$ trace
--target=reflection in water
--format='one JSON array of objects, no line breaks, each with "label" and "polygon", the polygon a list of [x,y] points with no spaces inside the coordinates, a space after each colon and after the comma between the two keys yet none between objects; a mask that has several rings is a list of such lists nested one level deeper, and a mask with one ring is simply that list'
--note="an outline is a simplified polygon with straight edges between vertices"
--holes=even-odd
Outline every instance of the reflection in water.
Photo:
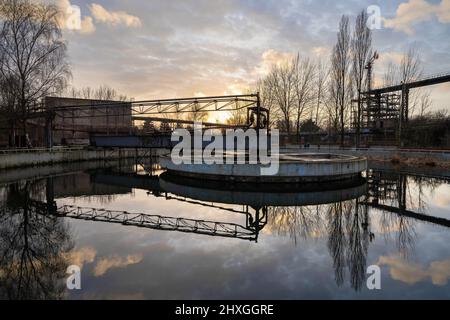
[{"label": "reflection in water", "polygon": [[351,286],[357,290],[359,290],[365,278],[366,260],[369,242],[373,239],[374,234],[370,232],[370,224],[368,220],[367,206],[360,203],[360,199],[358,199],[344,201],[316,206],[298,207],[273,207],[269,209],[269,224],[271,228],[281,236],[289,235],[297,245],[298,238],[306,239],[320,237],[324,236],[328,238],[328,248],[333,261],[336,282],[339,286],[343,284],[345,277],[345,271],[347,268],[350,275]]},{"label": "reflection in water", "polygon": [[58,299],[63,297],[65,285],[61,280],[65,275],[67,264],[66,257],[72,246],[69,229],[63,220],[37,213],[30,205],[30,196],[42,199],[41,184],[26,182],[8,185],[3,192],[6,196],[1,205],[0,218],[0,299]]},{"label": "reflection in water", "polygon": [[[335,281],[338,286],[344,285],[348,276],[350,286],[358,292],[365,284],[369,245],[375,238],[375,234],[384,236],[386,241],[394,236],[398,252],[405,257],[412,255],[416,238],[416,220],[446,227],[450,227],[450,221],[444,218],[427,215],[428,200],[423,190],[432,191],[444,182],[444,180],[377,171],[370,172],[366,181],[355,181],[344,186],[311,187],[307,189],[303,186],[297,190],[290,188],[283,192],[269,190],[253,189],[249,186],[206,184],[190,179],[178,179],[166,174],[161,175],[147,174],[145,170],[136,170],[137,165],[122,166],[119,170],[100,170],[80,172],[75,174],[13,183],[0,188],[0,298],[63,298],[65,272],[73,245],[69,228],[62,217],[112,223],[170,231],[184,232],[257,241],[260,232],[290,238],[295,246],[301,245],[303,240],[324,238],[333,264]],[[121,211],[101,209],[102,205],[115,202],[120,196],[133,194],[133,189],[144,189],[164,206],[164,201],[174,201],[188,205],[237,214],[245,219],[244,223],[221,221],[221,216],[216,215],[217,221],[193,217],[183,217]],[[101,207],[96,209],[60,204],[58,200],[71,198],[94,199]]]}]

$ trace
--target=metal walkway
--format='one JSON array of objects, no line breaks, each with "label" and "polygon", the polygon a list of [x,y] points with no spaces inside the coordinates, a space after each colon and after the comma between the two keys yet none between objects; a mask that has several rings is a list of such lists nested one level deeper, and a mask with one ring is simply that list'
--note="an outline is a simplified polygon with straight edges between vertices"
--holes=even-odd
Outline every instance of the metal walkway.
[{"label": "metal walkway", "polygon": [[439,84],[447,82],[450,82],[450,72],[444,73],[437,75],[429,76],[413,81],[403,84],[403,83],[395,85],[377,88],[375,88],[370,91],[365,92],[362,94],[380,94],[392,92],[401,91],[407,89],[419,88],[420,87]]},{"label": "metal walkway", "polygon": [[189,233],[194,233],[204,235],[243,239],[241,240],[257,241],[259,231],[263,227],[245,227],[241,225],[233,223],[220,222],[173,217],[146,214],[142,213],[133,213],[125,211],[117,211],[94,208],[79,207],[70,205],[56,206],[56,204],[49,205],[45,203],[37,201],[31,201],[32,207],[39,213],[44,215],[49,214],[58,217],[65,217],[73,219],[101,222],[113,223],[125,225],[167,231],[175,231]]}]

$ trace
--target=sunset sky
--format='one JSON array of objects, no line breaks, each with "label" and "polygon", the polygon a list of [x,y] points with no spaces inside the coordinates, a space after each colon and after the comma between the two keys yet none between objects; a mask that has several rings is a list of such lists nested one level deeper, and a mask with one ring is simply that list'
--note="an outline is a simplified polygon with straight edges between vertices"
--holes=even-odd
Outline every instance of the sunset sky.
[{"label": "sunset sky", "polygon": [[[255,0],[188,0],[178,1],[156,0],[54,0],[64,9],[76,4],[81,10],[81,24],[78,30],[64,29],[64,36],[68,42],[68,51],[73,74],[73,83],[75,87],[108,85],[137,100],[202,95],[238,94],[245,91],[269,70],[271,65],[298,53],[303,56],[329,58],[331,48],[334,44],[339,20],[342,14],[348,14],[352,20],[359,11],[371,5],[379,5],[383,22],[381,30],[374,30],[374,48],[379,51],[380,57],[375,66],[376,83],[378,83],[386,65],[391,61],[399,61],[402,52],[414,44],[422,55],[425,75],[450,71],[450,0],[369,1]],[[434,108],[450,108],[450,83],[432,88]]]}]

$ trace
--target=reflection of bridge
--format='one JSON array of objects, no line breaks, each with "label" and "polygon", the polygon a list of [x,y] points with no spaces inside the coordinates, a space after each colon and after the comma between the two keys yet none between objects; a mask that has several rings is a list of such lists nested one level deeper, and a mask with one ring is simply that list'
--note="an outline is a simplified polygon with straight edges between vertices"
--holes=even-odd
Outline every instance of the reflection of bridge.
[{"label": "reflection of bridge", "polygon": [[399,216],[403,216],[430,223],[446,227],[450,227],[450,220],[443,218],[431,216],[414,212],[409,210],[397,208],[396,207],[380,204],[373,201],[367,201],[362,203],[374,208],[387,212],[398,214]]},{"label": "reflection of bridge", "polygon": [[132,213],[125,211],[117,211],[94,208],[86,208],[68,205],[58,206],[54,203],[50,205],[46,203],[36,201],[32,201],[32,206],[39,214],[50,214],[59,217],[65,217],[75,219],[99,222],[105,222],[166,231],[174,231],[232,238],[236,238],[253,241],[257,241],[259,231],[263,228],[267,221],[266,210],[260,218],[258,212],[255,219],[247,212],[241,212],[246,214],[247,222],[245,227],[241,225],[233,223],[220,222],[155,215],[151,215],[142,213]]},{"label": "reflection of bridge", "polygon": [[[367,200],[362,203],[372,208],[410,218],[446,227],[450,227],[450,220],[443,218],[431,216],[422,213],[418,213],[407,209],[407,200],[408,176],[409,175],[392,171],[373,171],[368,177],[368,191],[369,189]],[[448,178],[436,177],[427,177],[424,175],[416,177],[421,178],[435,179],[441,181],[448,182]],[[385,200],[389,200],[396,203],[396,206],[384,204]]]},{"label": "reflection of bridge", "polygon": [[[41,214],[49,214],[60,217],[100,222],[106,222],[145,228],[170,231],[175,231],[256,241],[260,232],[267,222],[267,211],[270,206],[293,206],[314,205],[309,202],[293,203],[302,199],[297,197],[292,201],[293,192],[285,193],[279,193],[272,205],[268,201],[258,202],[258,192],[236,192],[236,190],[214,190],[186,185],[185,192],[177,193],[181,190],[181,186],[168,190],[164,188],[172,185],[165,183],[160,184],[160,178],[155,176],[146,176],[106,171],[91,173],[91,180],[102,185],[125,187],[129,189],[136,188],[146,190],[167,200],[172,200],[219,209],[227,212],[243,214],[246,220],[243,224],[164,216],[130,212],[79,207],[65,205],[57,206],[54,197],[53,177],[47,178],[47,202],[29,201],[31,209]],[[450,220],[443,218],[430,216],[407,209],[406,190],[408,182],[405,175],[374,172],[368,178],[368,191],[364,199],[359,201],[359,205],[376,209],[393,214],[450,228]],[[332,201],[327,197],[322,201],[317,197],[317,203],[338,202],[356,198],[366,194],[365,185],[360,193],[359,187],[336,190],[336,194]],[[242,209],[228,207],[220,203],[244,205]],[[260,190],[260,194],[269,194],[273,199],[273,194]],[[309,194],[304,190],[298,194]],[[252,200],[245,199],[246,193]],[[318,195],[317,191],[310,194]],[[265,196],[260,197],[267,200]]]},{"label": "reflection of bridge", "polygon": [[[297,205],[307,205],[314,204],[313,198],[317,204],[322,203],[337,202],[355,198],[367,189],[357,186],[353,188],[326,192],[323,188],[321,192],[311,193],[312,197],[307,197],[308,192],[298,192],[304,197],[300,198],[294,193],[278,193],[276,197],[271,193],[229,190],[209,189],[205,187],[179,184],[174,185],[161,178],[109,172],[103,172],[94,176],[93,181],[100,183],[144,189],[149,191],[156,195],[166,192],[166,200],[175,199],[179,201],[186,201],[197,204],[206,205],[197,201],[221,202],[239,204],[248,204],[259,203],[264,207],[269,205],[270,200],[275,201],[271,206],[278,206]],[[361,204],[386,212],[450,228],[450,220],[443,218],[430,216],[425,214],[412,211],[407,209],[406,198],[406,190],[407,186],[406,175],[402,174],[389,174],[389,172],[374,172],[368,177],[367,198]],[[398,204],[397,206],[387,205],[381,202],[386,199],[395,200]],[[168,196],[167,192],[181,197]],[[331,192],[334,196],[332,198],[327,194]],[[186,200],[186,198],[195,199],[199,201]],[[312,201],[303,203],[306,199]]]}]

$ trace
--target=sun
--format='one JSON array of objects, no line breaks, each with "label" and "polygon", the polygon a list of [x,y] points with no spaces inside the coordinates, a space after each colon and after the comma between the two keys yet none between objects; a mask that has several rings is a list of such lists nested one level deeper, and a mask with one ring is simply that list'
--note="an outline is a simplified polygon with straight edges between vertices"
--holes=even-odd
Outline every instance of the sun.
[{"label": "sun", "polygon": [[208,116],[208,122],[215,123],[225,124],[230,117],[229,113],[225,111],[219,111],[217,112],[210,112]]}]

